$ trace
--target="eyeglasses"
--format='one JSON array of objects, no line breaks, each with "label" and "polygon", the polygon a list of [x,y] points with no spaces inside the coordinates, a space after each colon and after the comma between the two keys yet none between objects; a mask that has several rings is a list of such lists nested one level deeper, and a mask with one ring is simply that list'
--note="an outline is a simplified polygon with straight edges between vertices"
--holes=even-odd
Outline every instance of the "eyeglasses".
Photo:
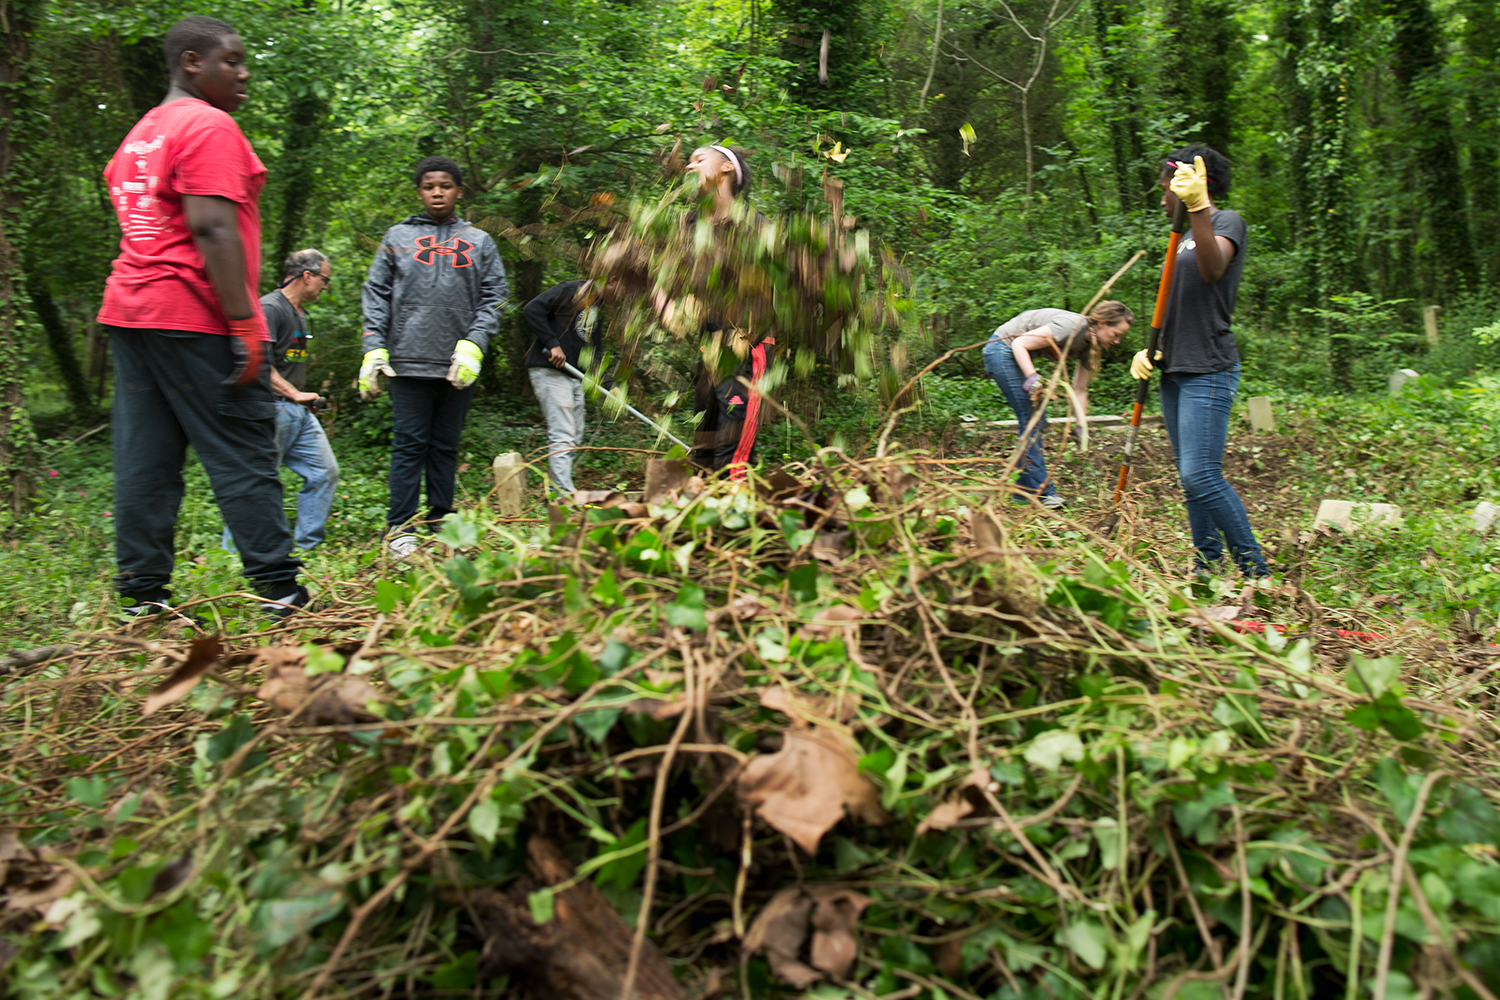
[{"label": "eyeglasses", "polygon": [[304,271],[303,273],[319,279],[323,282],[324,287],[330,287],[332,283],[331,275],[326,275],[319,272]]}]

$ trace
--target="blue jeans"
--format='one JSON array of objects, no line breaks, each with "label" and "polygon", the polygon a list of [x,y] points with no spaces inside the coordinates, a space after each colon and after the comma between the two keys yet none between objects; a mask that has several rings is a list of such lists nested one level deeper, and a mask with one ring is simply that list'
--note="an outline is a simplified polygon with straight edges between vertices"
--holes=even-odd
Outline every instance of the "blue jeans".
[{"label": "blue jeans", "polygon": [[[283,398],[277,398],[275,435],[278,463],[291,469],[303,479],[303,486],[298,495],[294,542],[296,549],[311,550],[325,539],[327,522],[339,479],[339,468],[321,424],[308,408]],[[221,543],[226,550],[234,551],[235,547],[230,531],[225,527]]]},{"label": "blue jeans", "polygon": [[1198,568],[1206,569],[1223,557],[1226,543],[1232,560],[1250,577],[1264,577],[1269,572],[1240,497],[1223,476],[1222,465],[1230,413],[1240,380],[1240,365],[1223,371],[1203,374],[1163,374],[1160,387],[1161,410],[1170,438],[1187,508]]},{"label": "blue jeans", "polygon": [[[1026,376],[1022,373],[1009,344],[1003,341],[993,341],[984,347],[982,352],[985,369],[1001,391],[1020,423],[1018,434],[1023,431],[1032,418],[1033,410],[1029,394],[1022,388]],[[1035,431],[1025,443],[1017,484],[1028,491],[1042,495],[1055,495],[1058,491],[1047,475],[1043,454],[1041,439],[1047,425],[1045,409]]]}]

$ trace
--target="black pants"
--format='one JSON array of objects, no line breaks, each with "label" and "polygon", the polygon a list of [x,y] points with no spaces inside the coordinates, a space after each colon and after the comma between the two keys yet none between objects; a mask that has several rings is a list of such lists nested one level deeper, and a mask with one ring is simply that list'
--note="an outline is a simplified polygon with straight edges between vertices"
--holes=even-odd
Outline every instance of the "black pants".
[{"label": "black pants", "polygon": [[281,597],[290,592],[302,562],[291,556],[293,542],[284,509],[275,440],[275,409],[269,381],[269,357],[257,383],[229,388],[221,384],[233,368],[229,336],[109,327],[115,371],[112,429],[115,482],[114,513],[117,563],[116,590],[131,600],[166,600],[173,567],[175,525],[184,490],[182,471],[189,443],[205,469],[225,523],[234,536],[246,574],[262,596]]},{"label": "black pants", "polygon": [[388,380],[394,416],[394,435],[389,476],[389,500],[388,523],[392,528],[403,525],[417,513],[423,477],[425,473],[429,521],[436,521],[453,511],[458,446],[465,419],[474,394],[474,386],[462,390],[456,389],[446,379],[402,376]]},{"label": "black pants", "polygon": [[747,467],[755,463],[754,446],[761,420],[759,395],[747,389],[744,382],[755,383],[765,372],[775,340],[768,337],[756,344],[744,361],[725,379],[715,382],[713,373],[706,364],[699,362],[694,381],[694,412],[702,415],[689,459],[701,467],[716,472],[728,469],[731,478],[744,478]]}]

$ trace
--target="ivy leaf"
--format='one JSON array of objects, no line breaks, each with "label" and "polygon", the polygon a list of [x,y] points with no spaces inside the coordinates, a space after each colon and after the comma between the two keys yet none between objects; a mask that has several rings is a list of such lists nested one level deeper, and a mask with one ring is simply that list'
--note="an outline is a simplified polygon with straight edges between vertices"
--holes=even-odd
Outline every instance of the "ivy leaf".
[{"label": "ivy leaf", "polygon": [[470,810],[467,819],[469,830],[481,841],[487,844],[493,844],[498,833],[500,818],[500,806],[491,795],[486,795]]},{"label": "ivy leaf", "polygon": [[1049,730],[1036,737],[1030,744],[1024,753],[1025,759],[1032,764],[1047,771],[1056,771],[1064,760],[1074,763],[1082,761],[1084,753],[1083,744],[1076,734],[1061,730]]},{"label": "ivy leaf", "polygon": [[1058,934],[1057,943],[1066,945],[1079,959],[1091,968],[1098,970],[1104,968],[1110,938],[1105,928],[1099,923],[1091,919],[1084,919],[1072,923]]},{"label": "ivy leaf", "polygon": [[1400,678],[1401,657],[1391,656],[1371,659],[1352,652],[1349,658],[1349,669],[1346,679],[1347,686],[1353,693],[1368,694],[1374,698],[1378,698],[1387,691],[1397,686]]},{"label": "ivy leaf", "polygon": [[479,536],[478,528],[458,513],[449,513],[443,517],[444,524],[437,536],[438,540],[453,548],[464,548],[473,546],[477,543]]}]

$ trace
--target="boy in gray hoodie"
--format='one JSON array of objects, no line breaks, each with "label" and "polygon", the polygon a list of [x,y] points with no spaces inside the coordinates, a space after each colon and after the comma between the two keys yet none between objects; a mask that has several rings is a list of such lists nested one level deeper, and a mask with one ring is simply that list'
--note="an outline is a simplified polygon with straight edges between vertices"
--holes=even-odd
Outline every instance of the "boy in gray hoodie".
[{"label": "boy in gray hoodie", "polygon": [[425,471],[429,523],[453,511],[458,443],[483,359],[508,293],[502,262],[491,236],[456,215],[463,174],[454,160],[428,156],[415,166],[413,176],[425,212],[410,216],[388,230],[371,264],[362,297],[365,352],[358,383],[363,400],[379,395],[379,374],[389,379],[394,419],[394,437],[389,476],[388,528],[392,554],[405,557],[418,543],[408,522],[416,515]]}]

